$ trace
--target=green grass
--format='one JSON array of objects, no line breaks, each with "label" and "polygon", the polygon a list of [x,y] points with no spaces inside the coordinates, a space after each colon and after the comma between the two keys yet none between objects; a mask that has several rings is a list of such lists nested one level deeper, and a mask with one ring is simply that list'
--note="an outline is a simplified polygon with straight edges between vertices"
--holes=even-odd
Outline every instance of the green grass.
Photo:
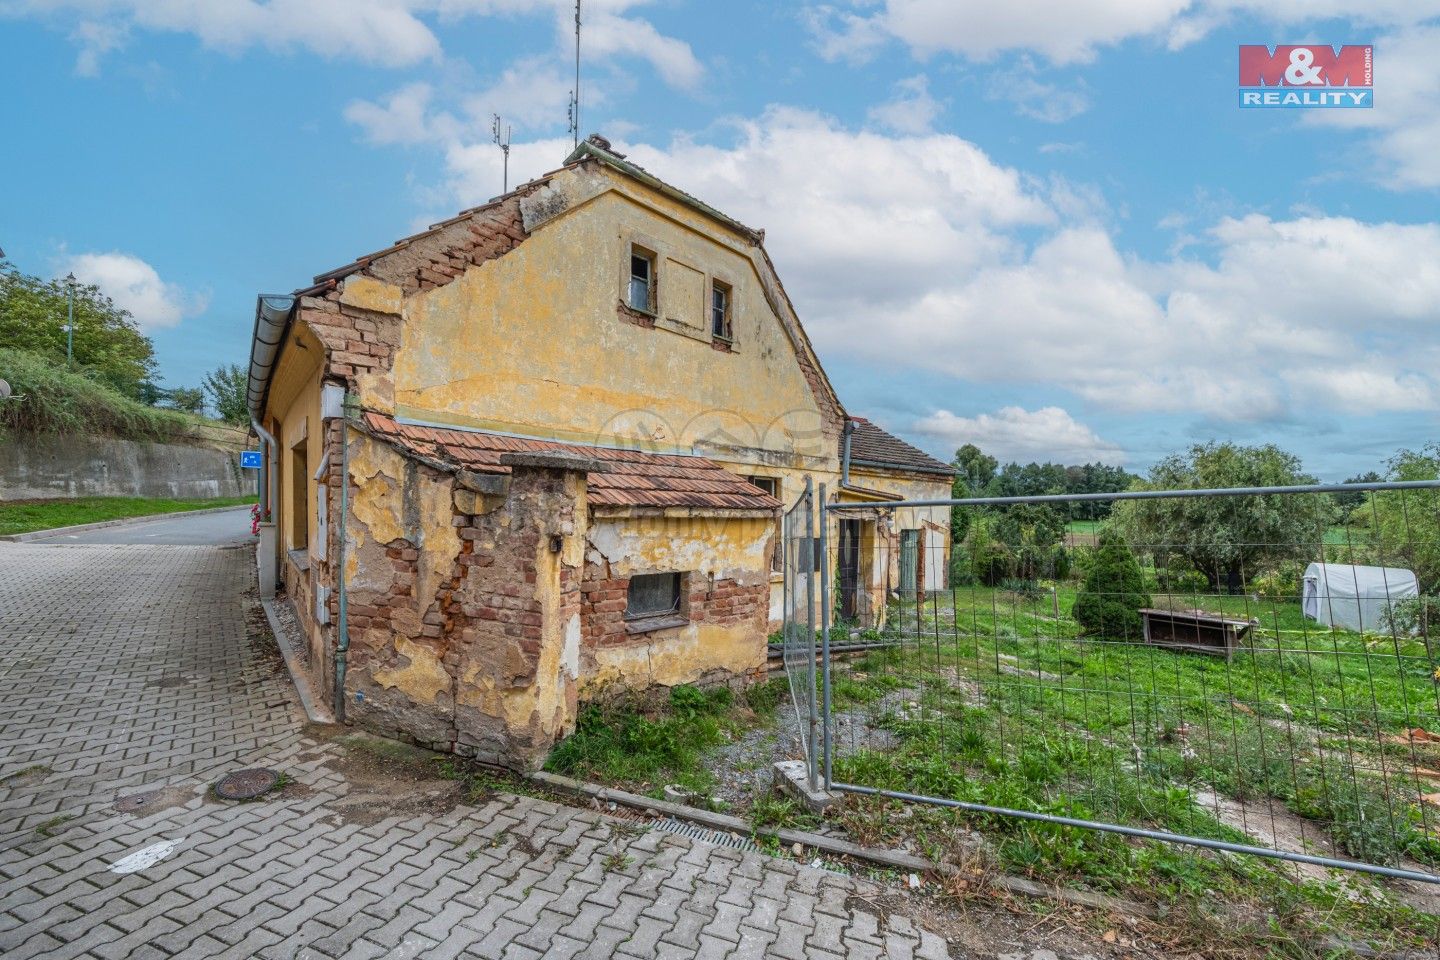
[{"label": "green grass", "polygon": [[204,499],[183,499],[128,497],[82,497],[73,499],[0,503],[0,535],[11,535],[87,523],[227,506],[237,506],[255,503],[255,497],[243,497]]},{"label": "green grass", "polygon": [[642,703],[629,696],[582,707],[575,732],[559,744],[547,759],[546,770],[580,778],[624,786],[659,797],[666,784],[674,783],[706,795],[715,783],[714,774],[705,761],[705,754],[755,722],[768,723],[773,717],[785,688],[783,679],[751,687],[744,696],[746,711],[739,710],[733,693],[726,687],[703,689],[684,685],[671,688],[668,701],[662,705]]}]

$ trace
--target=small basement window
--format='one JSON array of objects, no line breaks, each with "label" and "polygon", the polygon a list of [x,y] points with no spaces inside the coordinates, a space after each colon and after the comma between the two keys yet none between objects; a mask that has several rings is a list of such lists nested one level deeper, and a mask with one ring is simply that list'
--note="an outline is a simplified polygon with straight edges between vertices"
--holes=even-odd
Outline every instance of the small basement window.
[{"label": "small basement window", "polygon": [[731,319],[731,290],[729,286],[719,281],[713,281],[711,292],[711,331],[713,336],[728,341],[733,341],[733,333]]},{"label": "small basement window", "polygon": [[652,314],[656,312],[656,285],[655,254],[636,246],[631,246],[628,305],[633,309]]},{"label": "small basement window", "polygon": [[676,617],[680,616],[682,575],[678,573],[664,573],[632,576],[629,582],[625,617],[629,620]]}]

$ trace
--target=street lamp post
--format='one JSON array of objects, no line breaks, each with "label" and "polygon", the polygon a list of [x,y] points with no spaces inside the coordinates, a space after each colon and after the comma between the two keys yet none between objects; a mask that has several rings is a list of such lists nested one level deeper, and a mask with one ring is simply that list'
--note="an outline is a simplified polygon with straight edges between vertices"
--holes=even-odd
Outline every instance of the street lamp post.
[{"label": "street lamp post", "polygon": [[73,339],[74,317],[74,300],[76,279],[72,271],[67,276],[66,280],[68,288],[68,315],[66,328],[67,336],[67,369],[73,367]]}]

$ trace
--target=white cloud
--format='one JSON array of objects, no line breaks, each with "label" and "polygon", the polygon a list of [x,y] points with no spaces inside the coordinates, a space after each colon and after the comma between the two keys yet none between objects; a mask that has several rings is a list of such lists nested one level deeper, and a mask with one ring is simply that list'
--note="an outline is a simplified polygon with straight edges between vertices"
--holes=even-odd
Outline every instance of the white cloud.
[{"label": "white cloud", "polygon": [[1339,0],[1054,0],[1050,2],[995,3],[990,0],[887,0],[873,13],[860,13],[825,5],[811,6],[806,18],[821,54],[828,59],[862,59],[873,55],[889,37],[901,41],[919,58],[939,53],[957,53],[975,60],[988,60],[1006,51],[1034,52],[1055,64],[1086,63],[1094,58],[1099,48],[1116,45],[1128,39],[1150,37],[1176,47],[1197,41],[1239,13],[1280,26],[1340,19],[1367,25],[1411,25],[1440,14],[1440,0],[1383,0],[1362,4]]},{"label": "white cloud", "polygon": [[[555,21],[557,44],[568,51],[573,33],[573,2],[566,0],[262,0],[2,0],[0,16],[34,16],[65,25],[81,48],[76,71],[93,76],[104,54],[122,45],[131,28],[193,35],[207,47],[236,52],[259,46],[283,53],[298,48],[330,58],[347,59],[389,67],[407,66],[442,57],[442,46],[433,21],[448,22],[471,17],[546,16]],[[649,21],[626,14],[648,0],[596,0],[585,5],[585,43],[590,55],[600,60],[623,56],[648,62],[668,83],[681,88],[695,87],[705,71],[687,43],[659,32]]]},{"label": "white cloud", "polygon": [[414,83],[394,91],[379,104],[361,100],[352,101],[344,110],[345,118],[363,129],[368,140],[375,144],[414,144],[443,139],[458,132],[455,119],[446,114],[431,115],[429,108],[433,90],[427,83]]},{"label": "white cloud", "polygon": [[930,95],[927,78],[922,74],[901,80],[895,86],[895,95],[891,100],[871,108],[867,115],[871,122],[898,132],[908,134],[921,134],[930,132],[935,121],[943,110],[943,104]]},{"label": "white cloud", "polygon": [[1440,72],[1435,69],[1434,48],[1440,41],[1440,25],[1414,27],[1378,38],[1375,44],[1376,104],[1372,109],[1305,111],[1304,122],[1314,126],[1360,128],[1375,131],[1374,162],[1369,165],[1372,174],[1381,182],[1395,188],[1440,188]]},{"label": "white cloud", "polygon": [[[465,110],[477,123],[488,125],[492,114],[500,114],[506,121],[522,127],[538,128],[553,127],[566,116],[573,86],[573,76],[559,69],[553,57],[532,57],[519,60],[509,66],[485,89],[465,99]],[[592,78],[583,88],[586,111],[604,103],[606,81]]]},{"label": "white cloud", "polygon": [[1076,79],[1065,85],[1042,81],[1032,60],[1024,56],[1016,68],[994,73],[987,79],[986,94],[988,99],[1012,102],[1019,114],[1048,123],[1061,123],[1089,110],[1091,103],[1083,80]]},{"label": "white cloud", "polygon": [[946,449],[955,449],[967,443],[972,443],[1003,461],[1084,463],[1097,462],[1120,466],[1126,462],[1126,454],[1119,445],[1101,438],[1093,429],[1077,421],[1063,408],[1051,406],[1030,411],[1017,406],[1007,406],[993,413],[983,413],[973,417],[962,417],[943,409],[914,422],[909,428],[913,432],[940,441]]},{"label": "white cloud", "polygon": [[129,311],[143,332],[176,326],[184,318],[204,311],[208,305],[208,295],[190,294],[177,285],[164,282],[152,266],[136,256],[119,252],[79,254],[69,258],[62,268],[71,272],[82,282],[95,285],[121,308]]}]

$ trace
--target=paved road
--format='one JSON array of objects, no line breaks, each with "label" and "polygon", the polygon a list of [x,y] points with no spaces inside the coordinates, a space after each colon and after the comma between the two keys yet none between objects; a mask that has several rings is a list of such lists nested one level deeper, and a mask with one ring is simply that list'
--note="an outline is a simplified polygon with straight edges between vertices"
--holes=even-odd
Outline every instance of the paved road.
[{"label": "paved road", "polygon": [[[474,805],[374,776],[338,742],[306,727],[253,605],[248,549],[155,544],[0,544],[0,843],[0,957],[23,958],[377,957],[476,958],[597,957],[945,958],[946,942],[895,915],[883,920],[865,906],[881,889],[865,881],[652,830],[642,832],[600,814],[502,794]],[[207,787],[226,772],[258,764],[281,770],[295,781],[281,793],[252,803],[228,804],[207,796]],[[116,802],[146,791],[143,809],[122,813]]]},{"label": "paved road", "polygon": [[251,526],[250,507],[242,506],[221,512],[185,513],[150,519],[138,519],[134,522],[82,532],[34,539],[28,542],[40,544],[134,544],[216,546],[232,545],[251,541]]}]

